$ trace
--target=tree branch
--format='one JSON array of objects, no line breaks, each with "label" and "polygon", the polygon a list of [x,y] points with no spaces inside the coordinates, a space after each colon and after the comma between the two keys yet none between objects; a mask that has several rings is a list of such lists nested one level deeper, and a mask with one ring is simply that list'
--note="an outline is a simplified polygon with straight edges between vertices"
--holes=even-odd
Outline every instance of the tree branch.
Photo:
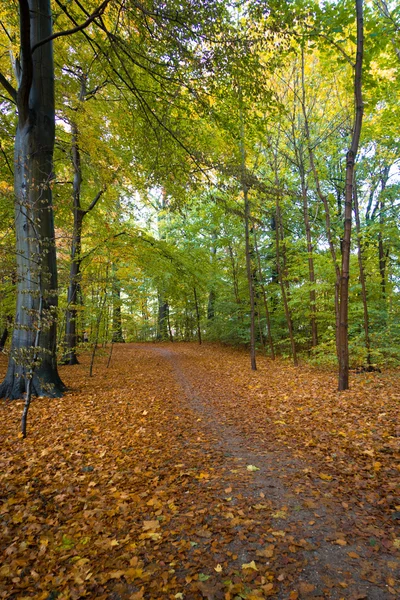
[{"label": "tree branch", "polygon": [[6,153],[0,143],[0,150],[3,155],[4,159],[9,170],[12,176],[14,176],[14,172],[11,166]]},{"label": "tree branch", "polygon": [[[36,49],[45,44],[59,37],[67,36],[83,30],[89,26],[94,20],[103,14],[110,0],[104,0],[102,4],[90,15],[84,23],[68,30],[57,32],[50,36],[36,43],[32,48],[32,55]],[[64,11],[64,7],[59,3],[58,3],[63,9]]]},{"label": "tree branch", "polygon": [[106,188],[102,188],[104,189],[100,190],[92,201],[89,206],[84,212],[85,215],[91,211],[92,210],[93,210],[99,200],[106,190]]},{"label": "tree branch", "polygon": [[24,124],[28,118],[29,114],[29,97],[31,89],[33,77],[33,68],[32,53],[30,43],[30,34],[31,30],[30,21],[30,10],[28,0],[19,0],[20,10],[20,36],[21,58],[21,76],[17,93],[17,104],[19,115],[19,123]]},{"label": "tree branch", "polygon": [[11,98],[15,103],[17,100],[17,91],[10,82],[6,79],[4,75],[0,72],[0,83],[8,93],[11,97]]}]

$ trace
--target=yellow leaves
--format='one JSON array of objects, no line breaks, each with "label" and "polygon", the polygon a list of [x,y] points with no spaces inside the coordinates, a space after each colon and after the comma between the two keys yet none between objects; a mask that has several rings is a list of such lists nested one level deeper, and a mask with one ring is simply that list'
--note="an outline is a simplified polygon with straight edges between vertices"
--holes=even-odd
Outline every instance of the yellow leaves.
[{"label": "yellow leaves", "polygon": [[333,479],[332,476],[324,473],[319,473],[319,478],[324,481],[331,481]]},{"label": "yellow leaves", "polygon": [[201,529],[196,532],[196,534],[198,537],[208,539],[212,537],[212,535],[211,531],[205,529]]},{"label": "yellow leaves", "polygon": [[273,557],[275,550],[275,545],[271,544],[262,550],[260,550],[256,551],[256,555],[262,558],[266,558],[268,559]]},{"label": "yellow leaves", "polygon": [[255,472],[260,470],[259,468],[253,465],[247,465],[247,471],[251,472]]},{"label": "yellow leaves", "polygon": [[9,565],[4,565],[0,567],[0,578],[8,578],[13,576],[11,569]]},{"label": "yellow leaves", "polygon": [[221,573],[223,569],[221,564],[217,564],[216,568],[215,566],[214,569],[217,573]]},{"label": "yellow leaves", "polygon": [[158,541],[161,537],[161,533],[157,531],[160,527],[160,522],[157,520],[150,520],[148,521],[144,521],[142,526],[144,533],[140,534],[140,539],[149,539],[153,541]]},{"label": "yellow leaves", "polygon": [[277,519],[286,519],[287,517],[287,512],[284,510],[279,510],[277,511],[271,515],[272,518]]},{"label": "yellow leaves", "polygon": [[393,547],[395,548],[400,549],[400,538],[395,538],[393,541]]},{"label": "yellow leaves", "polygon": [[367,449],[362,452],[363,454],[371,457],[374,457],[375,453],[374,450],[370,449]]},{"label": "yellow leaves", "polygon": [[129,600],[142,600],[144,597],[144,588],[143,588],[139,591],[134,593],[129,596]]},{"label": "yellow leaves", "polygon": [[258,569],[256,565],[254,560],[249,563],[245,563],[241,565],[242,570],[248,569],[258,571]]},{"label": "yellow leaves", "polygon": [[276,531],[272,531],[271,534],[275,537],[284,537],[286,534],[286,532],[282,530],[278,530]]},{"label": "yellow leaves", "polygon": [[335,544],[342,546],[346,546],[347,544],[347,542],[343,539],[339,538],[334,541]]},{"label": "yellow leaves", "polygon": [[315,586],[312,584],[305,582],[300,582],[299,587],[300,593],[303,594],[308,594],[312,593],[315,589]]},{"label": "yellow leaves", "polygon": [[147,521],[144,521],[143,523],[143,527],[144,531],[149,531],[149,530],[153,531],[159,529],[160,527],[160,522],[157,520],[151,520]]},{"label": "yellow leaves", "polygon": [[129,568],[124,571],[124,575],[128,582],[134,581],[136,579],[142,579],[144,575],[143,569],[139,567],[132,567],[130,568]]}]

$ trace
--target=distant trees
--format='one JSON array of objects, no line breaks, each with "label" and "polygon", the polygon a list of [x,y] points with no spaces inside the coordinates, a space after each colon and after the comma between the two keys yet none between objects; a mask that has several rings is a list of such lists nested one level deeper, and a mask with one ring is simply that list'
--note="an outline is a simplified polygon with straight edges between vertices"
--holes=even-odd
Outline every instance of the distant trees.
[{"label": "distant trees", "polygon": [[[400,361],[398,129],[398,46],[397,13],[382,2],[366,8],[362,27],[362,4],[288,5],[266,7],[260,2],[234,9],[226,2],[173,2],[156,10],[150,3],[110,2],[83,7],[75,3],[53,6],[58,31],[53,33],[51,4],[45,0],[19,0],[20,18],[18,32],[10,11],[4,9],[3,45],[14,49],[16,37],[20,38],[21,54],[14,59],[15,76],[0,56],[3,131],[0,152],[0,212],[6,216],[13,172],[15,176],[16,264],[0,239],[0,251],[8,257],[0,281],[0,320],[3,338],[8,332],[14,293],[17,307],[9,367],[0,392],[7,397],[21,396],[31,372],[34,393],[59,395],[64,387],[57,374],[56,339],[65,363],[76,364],[83,330],[98,342],[153,339],[214,340],[250,346],[252,368],[256,366],[256,351],[291,357],[295,364],[304,357],[320,364],[340,363],[340,389],[347,388],[349,367],[356,364],[371,368],[385,361]],[[18,119],[14,162],[9,151],[16,106]],[[57,38],[56,62],[53,67],[52,36]],[[362,129],[361,66],[365,106]],[[366,39],[363,62],[362,29]]]}]

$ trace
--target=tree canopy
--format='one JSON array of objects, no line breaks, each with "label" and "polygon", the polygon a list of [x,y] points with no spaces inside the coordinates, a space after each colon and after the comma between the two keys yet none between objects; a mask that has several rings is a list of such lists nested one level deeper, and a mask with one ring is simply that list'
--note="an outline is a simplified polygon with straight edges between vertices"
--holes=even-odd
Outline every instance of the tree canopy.
[{"label": "tree canopy", "polygon": [[[329,366],[339,361],[344,370],[353,367],[372,369],[400,362],[399,114],[400,10],[392,3],[341,0],[337,2],[243,2],[188,0],[155,3],[129,0],[79,1],[14,0],[1,8],[0,53],[0,178],[1,252],[0,309],[2,343],[19,369],[20,383],[3,385],[2,394],[14,397],[26,389],[22,382],[40,377],[57,358],[74,365],[86,337],[94,344],[107,341],[206,340],[251,347],[252,367],[256,369],[256,351]],[[48,125],[53,118],[54,132],[43,142],[37,114]],[[48,378],[48,393],[63,392],[55,374]],[[43,90],[43,101],[54,96],[54,106],[43,110],[37,90]],[[14,338],[10,349],[5,340],[14,322]],[[46,27],[39,24],[38,9],[47,13]],[[39,132],[24,146],[35,127]],[[36,393],[47,392],[37,382]],[[347,388],[346,376],[338,387]]]}]

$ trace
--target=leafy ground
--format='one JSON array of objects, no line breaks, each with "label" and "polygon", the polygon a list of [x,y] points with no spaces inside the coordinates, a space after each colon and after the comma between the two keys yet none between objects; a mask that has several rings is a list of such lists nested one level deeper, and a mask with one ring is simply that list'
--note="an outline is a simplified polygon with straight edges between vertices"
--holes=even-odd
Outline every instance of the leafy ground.
[{"label": "leafy ground", "polygon": [[116,345],[109,370],[105,368],[106,357],[99,358],[93,379],[88,378],[88,359],[83,357],[81,366],[61,368],[62,377],[71,390],[60,400],[36,399],[31,406],[28,439],[17,438],[22,402],[0,403],[0,555],[0,598],[132,600],[165,598],[222,600],[272,598],[293,600],[305,598],[360,599],[379,600],[400,598],[400,553],[399,426],[400,372],[352,375],[352,390],[336,393],[336,375],[306,367],[295,368],[281,361],[259,360],[259,371],[250,372],[248,356],[238,351],[207,345],[167,344],[159,345]]}]

